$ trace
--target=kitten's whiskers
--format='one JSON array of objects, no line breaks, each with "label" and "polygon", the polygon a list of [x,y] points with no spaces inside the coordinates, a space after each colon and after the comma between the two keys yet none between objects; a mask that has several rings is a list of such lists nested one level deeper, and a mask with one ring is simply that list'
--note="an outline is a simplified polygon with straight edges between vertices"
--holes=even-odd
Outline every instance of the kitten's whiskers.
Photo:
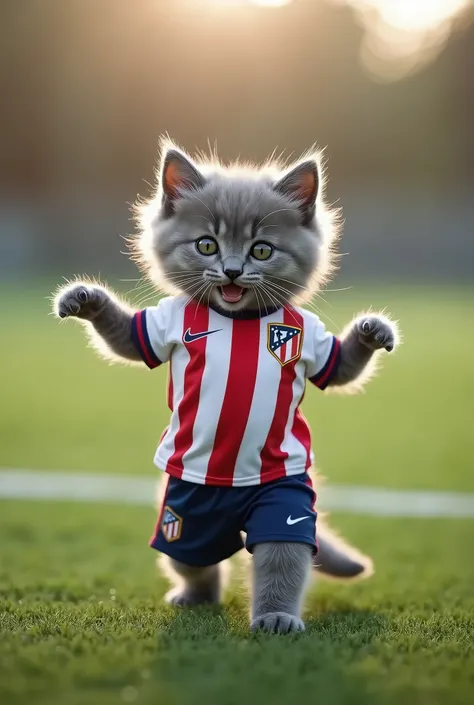
[{"label": "kitten's whiskers", "polygon": [[[260,295],[258,291],[258,284],[256,284],[251,287],[255,294],[256,300],[257,298],[257,302],[260,318],[262,315],[262,311],[260,305]],[[268,309],[265,302],[263,295],[261,298],[262,302],[265,307],[266,315],[268,315]]]},{"label": "kitten's whiskers", "polygon": [[[330,316],[317,307],[313,301],[308,301],[307,304],[308,308],[313,309],[315,313],[320,316],[325,317],[329,320],[331,324],[337,327],[337,325]],[[278,290],[282,292],[286,295],[294,296],[294,293],[282,286],[274,283],[275,282],[268,281],[267,284],[269,286],[274,290]],[[324,300],[323,298],[324,303],[328,303]]]},{"label": "kitten's whiskers", "polygon": [[211,224],[214,225],[215,221],[215,216],[207,205],[194,193],[193,192],[193,197],[203,205],[209,213],[212,219]]},{"label": "kitten's whiskers", "polygon": [[[197,303],[198,308],[199,307],[201,303],[201,302],[208,291],[212,286],[212,284],[208,283],[207,282],[206,286],[201,294]],[[195,313],[195,318],[196,316],[197,310]]]},{"label": "kitten's whiskers", "polygon": [[[181,307],[180,311],[184,309],[201,291],[204,287],[204,290],[208,285],[206,282],[202,283],[203,282],[196,284],[192,284],[183,289],[183,294],[190,294]],[[192,287],[197,287],[195,291],[191,291]]]},{"label": "kitten's whiskers", "polygon": [[265,216],[264,216],[255,227],[255,230],[259,230],[258,229],[263,222],[269,217],[278,213],[287,211],[290,212],[294,213],[294,209],[288,208],[283,208],[272,211]]},{"label": "kitten's whiskers", "polygon": [[277,292],[273,291],[271,294],[267,287],[266,289],[267,281],[266,285],[260,285],[265,294],[270,298],[277,301],[277,304],[289,313],[289,314],[293,319],[296,325],[299,325],[298,319],[296,318],[291,306],[289,307],[287,299]]}]

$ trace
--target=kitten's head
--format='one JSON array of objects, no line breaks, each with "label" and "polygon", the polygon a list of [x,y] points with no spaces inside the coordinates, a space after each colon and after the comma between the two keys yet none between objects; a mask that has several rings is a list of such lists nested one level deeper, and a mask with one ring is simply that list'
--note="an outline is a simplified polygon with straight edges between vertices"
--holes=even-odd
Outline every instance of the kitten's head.
[{"label": "kitten's head", "polygon": [[264,313],[292,301],[308,299],[328,276],[331,270],[331,247],[336,236],[335,213],[325,207],[321,193],[320,154],[308,155],[291,167],[283,170],[267,165],[263,167],[224,167],[214,162],[196,162],[172,144],[166,143],[163,148],[156,193],[150,201],[137,207],[140,230],[138,257],[155,283],[162,289],[171,293],[179,292],[227,313],[241,314],[251,310]]}]

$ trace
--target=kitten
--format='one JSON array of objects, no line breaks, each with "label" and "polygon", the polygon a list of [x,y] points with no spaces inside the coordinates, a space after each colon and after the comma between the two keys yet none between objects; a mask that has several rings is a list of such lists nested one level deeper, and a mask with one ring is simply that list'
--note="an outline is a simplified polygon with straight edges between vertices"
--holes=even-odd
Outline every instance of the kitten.
[{"label": "kitten", "polygon": [[[380,314],[361,314],[348,324],[339,339],[326,332],[319,319],[296,305],[311,298],[333,272],[333,249],[337,234],[337,214],[323,203],[320,155],[311,153],[285,171],[274,166],[225,168],[216,163],[197,163],[172,144],[164,143],[156,195],[137,208],[141,235],[133,245],[136,260],[157,287],[171,296],[144,312],[135,312],[107,288],[91,281],[77,281],[58,290],[53,308],[60,318],[73,317],[83,320],[90,338],[105,357],[155,366],[170,360],[174,384],[170,396],[173,419],[158,448],[155,463],[170,475],[153,546],[170,556],[170,566],[182,585],[168,596],[175,605],[218,601],[222,592],[219,562],[241,548],[240,530],[247,530],[247,545],[253,556],[252,629],[284,632],[304,630],[300,612],[311,565],[328,576],[348,578],[371,573],[371,561],[318,524],[319,551],[315,554],[313,494],[306,471],[310,464],[309,432],[298,409],[306,378],[321,388],[359,389],[374,372],[379,350],[393,351],[399,339],[396,324]],[[288,514],[285,526],[269,529],[277,510],[265,515],[268,505]],[[265,421],[269,403],[275,406],[275,416]],[[210,535],[222,521],[222,532],[212,539]],[[238,427],[246,403],[244,425]],[[199,547],[209,533],[205,550]],[[254,386],[247,394],[250,376]]]}]

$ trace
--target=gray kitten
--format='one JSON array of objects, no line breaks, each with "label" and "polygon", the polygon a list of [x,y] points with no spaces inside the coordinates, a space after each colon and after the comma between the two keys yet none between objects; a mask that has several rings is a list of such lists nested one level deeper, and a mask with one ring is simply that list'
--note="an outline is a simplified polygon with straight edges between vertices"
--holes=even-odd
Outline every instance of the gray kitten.
[{"label": "gray kitten", "polygon": [[[235,317],[257,310],[262,316],[268,311],[310,299],[332,273],[333,249],[337,234],[337,214],[326,206],[322,197],[322,180],[319,154],[307,155],[294,166],[283,171],[276,166],[224,168],[217,163],[197,163],[172,144],[165,143],[163,149],[156,193],[150,201],[137,207],[141,235],[133,245],[137,261],[157,288],[172,294],[182,293]],[[265,543],[256,545],[253,554],[252,629],[285,632],[302,630],[301,609],[311,567],[330,577],[350,578],[371,573],[371,561],[318,524],[319,553],[313,560],[310,546],[297,543]],[[131,362],[142,361],[131,335],[132,309],[106,287],[90,281],[78,281],[60,289],[55,298],[54,309],[59,318],[75,317],[84,321],[88,335],[104,357]],[[348,324],[341,336],[340,362],[330,386],[349,391],[362,387],[374,372],[379,350],[394,350],[398,340],[397,324],[380,314],[362,313]],[[181,583],[168,597],[175,604],[194,604],[219,601],[222,590],[219,566],[196,568],[169,560],[175,580]],[[201,253],[196,245],[197,240],[208,251]],[[250,246],[255,255],[247,256]],[[218,251],[212,250],[217,241]]]}]

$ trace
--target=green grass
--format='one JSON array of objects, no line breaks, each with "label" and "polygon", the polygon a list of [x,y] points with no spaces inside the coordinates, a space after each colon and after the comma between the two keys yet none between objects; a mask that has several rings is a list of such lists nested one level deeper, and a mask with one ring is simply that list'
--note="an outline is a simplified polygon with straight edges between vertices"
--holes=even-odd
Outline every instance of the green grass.
[{"label": "green grass", "polygon": [[[176,612],[161,605],[166,582],[156,574],[153,552],[146,545],[156,519],[152,509],[105,505],[2,501],[0,505],[0,705],[116,704],[130,702],[175,705],[233,705],[256,702],[286,705],[303,702],[426,705],[463,705],[471,700],[474,689],[473,635],[474,631],[474,522],[455,520],[403,520],[336,515],[331,521],[355,543],[375,557],[377,572],[371,580],[351,586],[320,584],[307,601],[307,633],[297,637],[249,636],[246,592],[241,579],[232,585],[222,611]],[[471,290],[378,291],[331,293],[323,309],[340,328],[350,315],[365,305],[387,306],[400,321],[406,343],[395,356],[387,356],[382,373],[361,397],[341,398],[308,390],[304,409],[311,423],[319,465],[330,481],[408,488],[474,491],[474,435],[471,430],[474,377],[469,371],[472,364],[474,298]],[[0,466],[154,475],[152,460],[155,444],[167,420],[163,372],[107,366],[85,347],[79,327],[48,318],[47,287],[20,295],[4,290],[0,312],[2,335],[0,375]]]},{"label": "green grass", "polygon": [[[312,427],[319,468],[334,482],[373,484],[404,488],[474,490],[473,460],[474,436],[468,423],[474,396],[474,375],[470,374],[474,341],[474,299],[472,291],[422,290],[405,292],[394,290],[365,292],[344,291],[326,295],[330,306],[321,303],[326,324],[336,331],[362,306],[387,306],[400,321],[405,342],[400,351],[384,360],[384,369],[363,395],[351,397],[329,396],[314,388],[308,390],[303,407]],[[49,315],[49,304],[45,297],[54,286],[17,297],[13,308],[6,293],[1,299],[0,320],[3,329],[0,374],[0,390],[9,403],[0,405],[0,466],[52,469],[70,469],[120,473],[155,473],[152,460],[157,439],[169,419],[165,399],[166,371],[122,367],[104,363],[85,345],[82,330],[72,320],[60,323]]]},{"label": "green grass", "polygon": [[245,595],[242,584],[227,596],[224,611],[175,612],[159,603],[164,586],[155,573],[152,556],[144,541],[154,520],[151,511],[136,508],[16,503],[1,503],[0,545],[1,549],[0,587],[3,614],[0,625],[0,703],[54,703],[119,702],[122,695],[138,693],[137,702],[237,704],[255,701],[277,705],[305,701],[307,697],[328,703],[397,702],[402,697],[405,703],[465,703],[474,684],[472,635],[474,627],[473,562],[466,557],[474,540],[473,521],[406,521],[337,517],[337,524],[361,545],[370,548],[379,568],[373,580],[350,587],[323,585],[309,598],[307,633],[297,638],[249,636]]}]

